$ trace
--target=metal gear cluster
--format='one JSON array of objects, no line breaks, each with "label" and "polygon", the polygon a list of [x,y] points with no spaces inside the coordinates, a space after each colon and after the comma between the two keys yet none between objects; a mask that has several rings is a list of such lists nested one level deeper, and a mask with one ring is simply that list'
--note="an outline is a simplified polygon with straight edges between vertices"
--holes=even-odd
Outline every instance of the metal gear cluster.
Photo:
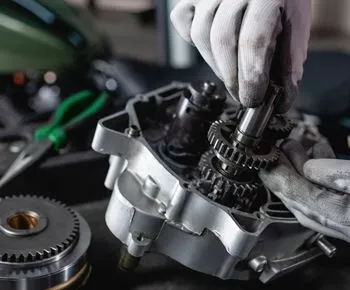
[{"label": "metal gear cluster", "polygon": [[214,152],[211,150],[202,155],[202,157],[199,163],[199,167],[201,171],[201,186],[204,187],[209,198],[224,204],[230,207],[233,207],[237,209],[250,209],[255,199],[258,190],[262,188],[262,184],[256,177],[256,175],[242,173],[236,179],[225,176],[225,173],[220,170],[219,166],[220,162]]},{"label": "metal gear cluster", "polygon": [[[275,146],[275,142],[280,139],[286,138],[290,133],[294,126],[291,120],[282,115],[271,115],[269,120],[265,119],[265,123],[261,135],[251,135],[247,132],[241,131],[242,125],[247,131],[251,130],[251,126],[246,123],[247,119],[253,120],[257,131],[259,131],[259,119],[249,116],[244,111],[240,118],[238,115],[236,119],[224,120],[219,120],[212,123],[207,135],[211,149],[203,155],[199,163],[200,175],[201,177],[199,182],[203,192],[210,198],[226,206],[241,210],[250,211],[255,201],[259,191],[264,188],[257,175],[258,170],[263,169],[267,169],[278,162],[280,155],[280,150]],[[241,117],[245,116],[246,120],[242,121]]]},{"label": "metal gear cluster", "polygon": [[0,200],[0,211],[1,215],[0,226],[0,262],[17,263],[28,263],[40,261],[49,260],[56,257],[70,248],[78,240],[80,226],[79,219],[75,211],[61,203],[52,199],[34,196],[21,196],[6,197]]},{"label": "metal gear cluster", "polygon": [[212,147],[222,159],[226,160],[234,165],[255,170],[265,169],[274,164],[278,161],[281,152],[274,146],[269,147],[266,153],[264,148],[252,148],[243,146],[238,142],[234,142],[232,135],[237,123],[233,121],[224,121],[220,120],[213,123],[209,129],[208,136],[209,143]]}]

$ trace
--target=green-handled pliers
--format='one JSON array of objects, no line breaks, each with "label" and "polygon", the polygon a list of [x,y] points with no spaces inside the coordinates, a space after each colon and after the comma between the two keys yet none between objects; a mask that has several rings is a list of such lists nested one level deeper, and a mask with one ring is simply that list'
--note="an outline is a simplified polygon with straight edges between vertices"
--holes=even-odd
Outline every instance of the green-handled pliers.
[{"label": "green-handled pliers", "polygon": [[108,102],[109,97],[107,93],[102,93],[97,97],[91,90],[84,90],[65,99],[57,108],[50,122],[46,125],[37,129],[34,134],[33,139],[22,151],[4,174],[0,180],[0,188],[6,184],[14,178],[28,169],[39,164],[46,158],[58,152],[73,133],[78,130],[89,121],[98,118],[99,114],[105,107]]}]

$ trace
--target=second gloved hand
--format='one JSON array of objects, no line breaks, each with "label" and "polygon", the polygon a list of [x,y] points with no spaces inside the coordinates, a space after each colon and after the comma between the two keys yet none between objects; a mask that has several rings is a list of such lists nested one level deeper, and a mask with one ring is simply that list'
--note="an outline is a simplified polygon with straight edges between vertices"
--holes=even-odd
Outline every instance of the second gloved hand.
[{"label": "second gloved hand", "polygon": [[[288,162],[282,162],[270,171],[261,171],[260,176],[266,187],[272,191],[278,197],[295,216],[302,225],[315,231],[332,237],[341,239],[350,242],[350,161],[333,159],[309,159],[304,150],[297,141],[290,141],[282,147],[284,152],[288,159]],[[326,144],[317,143],[313,149],[313,158],[317,158],[321,156],[324,158],[334,157]]]},{"label": "second gloved hand", "polygon": [[285,89],[286,98],[282,102],[280,108],[281,112],[288,110],[298,91],[298,85],[303,73],[303,64],[306,58],[311,22],[311,0],[181,0],[171,13],[171,19],[178,33],[186,40],[195,45],[203,57],[219,78],[223,80],[231,95],[241,102],[244,107],[256,107],[263,101],[270,77],[270,71],[278,37],[282,31],[280,52],[278,51],[278,69],[273,73],[279,76]]}]

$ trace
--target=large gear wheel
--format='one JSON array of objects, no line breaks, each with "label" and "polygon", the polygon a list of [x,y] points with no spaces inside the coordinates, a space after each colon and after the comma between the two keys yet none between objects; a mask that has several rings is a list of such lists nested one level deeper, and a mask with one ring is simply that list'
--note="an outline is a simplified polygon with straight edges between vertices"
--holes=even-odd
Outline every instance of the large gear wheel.
[{"label": "large gear wheel", "polygon": [[238,142],[234,142],[233,138],[231,136],[235,129],[236,125],[235,121],[224,121],[220,120],[213,123],[210,128],[208,134],[208,139],[211,146],[217,153],[221,157],[237,166],[257,170],[262,169],[266,169],[277,162],[280,156],[280,152],[278,148],[272,145],[266,152],[260,149],[253,149],[245,146],[241,146]]},{"label": "large gear wheel", "polygon": [[254,201],[257,193],[260,188],[262,188],[262,184],[257,177],[257,176],[251,173],[237,179],[226,177],[219,169],[219,161],[213,151],[208,151],[202,155],[202,157],[199,163],[199,168],[201,172],[201,183],[205,188],[208,197],[216,201],[237,209],[249,209]]},{"label": "large gear wheel", "polygon": [[0,262],[17,263],[28,263],[55,259],[62,254],[62,255],[72,247],[78,239],[80,226],[79,219],[75,211],[64,205],[56,201],[51,199],[33,196],[16,196],[12,197],[6,197],[0,200]]},{"label": "large gear wheel", "polygon": [[292,120],[283,115],[274,115],[271,119],[264,133],[264,138],[275,141],[276,140],[282,139],[288,137],[290,133],[295,126],[295,125],[292,121]]}]

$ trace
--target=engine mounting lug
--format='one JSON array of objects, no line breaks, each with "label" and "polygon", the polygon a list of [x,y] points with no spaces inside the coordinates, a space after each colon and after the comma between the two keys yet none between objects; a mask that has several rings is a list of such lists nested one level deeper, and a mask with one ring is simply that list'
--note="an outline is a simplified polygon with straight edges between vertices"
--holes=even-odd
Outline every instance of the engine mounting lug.
[{"label": "engine mounting lug", "polygon": [[147,177],[144,181],[142,187],[143,192],[151,198],[156,198],[156,197],[158,194],[160,189],[156,182],[154,180],[151,176],[147,176]]},{"label": "engine mounting lug", "polygon": [[125,130],[125,132],[128,136],[129,137],[133,137],[135,138],[140,136],[140,132],[139,128],[135,125],[131,125],[130,127]]}]

